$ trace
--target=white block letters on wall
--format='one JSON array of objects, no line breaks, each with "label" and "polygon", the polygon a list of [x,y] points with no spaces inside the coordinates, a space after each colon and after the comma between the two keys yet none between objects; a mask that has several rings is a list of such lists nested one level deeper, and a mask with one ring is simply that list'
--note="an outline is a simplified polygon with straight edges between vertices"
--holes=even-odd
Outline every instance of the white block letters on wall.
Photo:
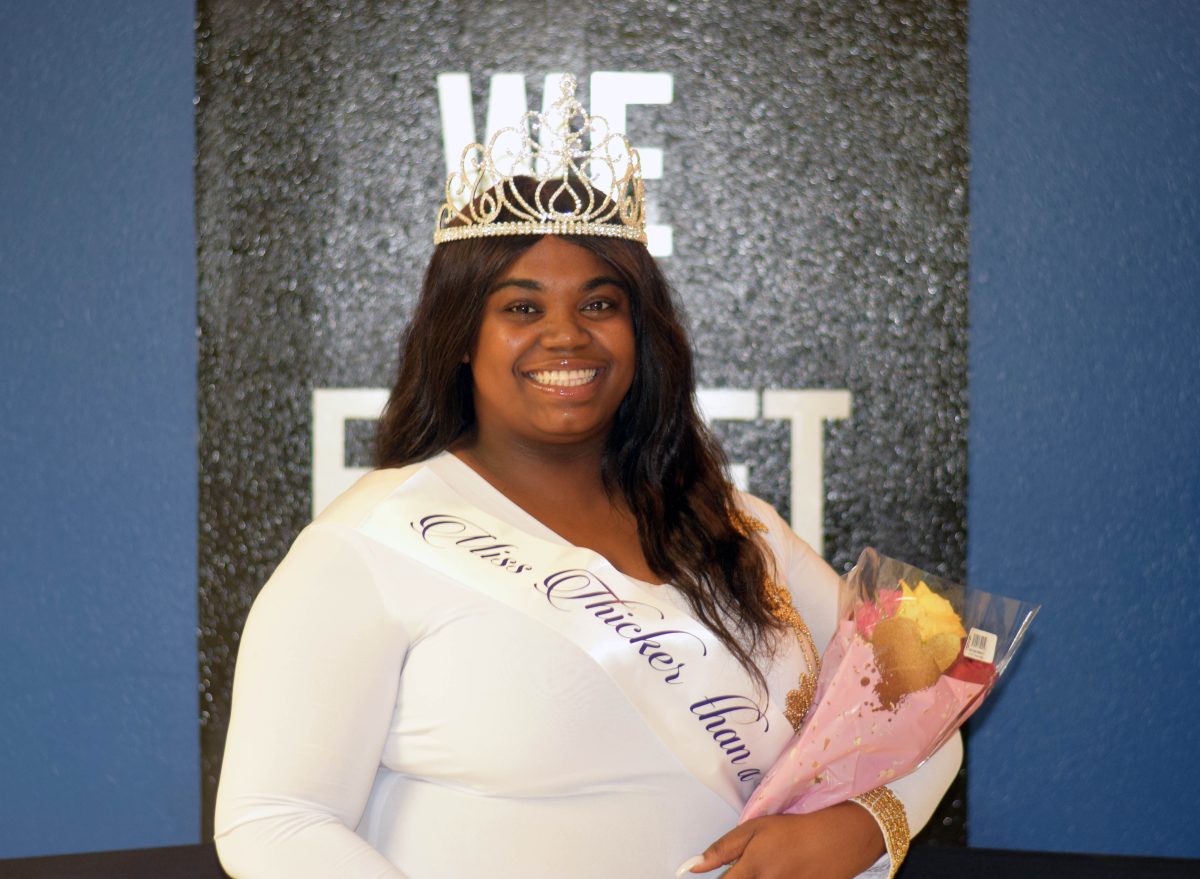
[{"label": "white block letters on wall", "polygon": [[[702,415],[707,421],[773,419],[790,423],[790,491],[791,523],[794,530],[820,553],[824,551],[824,426],[827,421],[849,418],[851,407],[851,392],[841,389],[720,389],[698,389],[697,395]],[[368,468],[349,466],[346,460],[346,425],[352,420],[377,420],[386,402],[388,390],[372,388],[316,388],[312,396],[312,511],[315,516],[366,472]],[[745,463],[733,462],[731,476],[741,489],[749,486],[750,467]]]}]

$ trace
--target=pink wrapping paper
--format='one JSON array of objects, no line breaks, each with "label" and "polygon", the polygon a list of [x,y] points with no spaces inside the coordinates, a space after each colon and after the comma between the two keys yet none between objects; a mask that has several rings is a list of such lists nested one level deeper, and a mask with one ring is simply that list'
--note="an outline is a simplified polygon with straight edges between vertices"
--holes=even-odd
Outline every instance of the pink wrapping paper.
[{"label": "pink wrapping paper", "polygon": [[987,687],[943,674],[931,688],[908,694],[891,710],[882,707],[874,691],[880,677],[872,646],[860,637],[852,620],[841,622],[825,654],[813,707],[800,731],[777,760],[743,809],[740,821],[769,814],[797,814],[811,812],[849,799],[911,772],[930,755],[930,742],[942,743],[979,705]]}]

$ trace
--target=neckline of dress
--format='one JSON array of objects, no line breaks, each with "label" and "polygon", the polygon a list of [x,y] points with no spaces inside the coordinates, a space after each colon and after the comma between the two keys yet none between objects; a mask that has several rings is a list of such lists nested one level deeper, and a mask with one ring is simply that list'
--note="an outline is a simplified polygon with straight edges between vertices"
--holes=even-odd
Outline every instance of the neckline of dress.
[{"label": "neckline of dress", "polygon": [[[541,536],[564,546],[576,546],[531,514],[511,499],[454,453],[446,449],[426,463],[443,466],[450,472],[444,473],[461,493],[475,496],[503,506],[521,520],[521,526]],[[620,571],[622,576],[634,583],[647,588],[656,589],[669,585],[649,582]]]}]

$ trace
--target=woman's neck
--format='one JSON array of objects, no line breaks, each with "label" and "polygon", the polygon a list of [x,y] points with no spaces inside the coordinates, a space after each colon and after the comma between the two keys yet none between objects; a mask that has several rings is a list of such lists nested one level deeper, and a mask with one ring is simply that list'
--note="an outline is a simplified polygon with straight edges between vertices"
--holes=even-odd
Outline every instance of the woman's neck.
[{"label": "woman's neck", "polygon": [[639,580],[659,583],[660,577],[648,565],[642,552],[637,522],[620,492],[609,493],[604,483],[601,464],[602,448],[590,449],[580,446],[531,449],[512,445],[496,446],[473,439],[451,448],[453,453],[511,501],[551,530],[575,545],[590,548],[604,556],[622,572]]},{"label": "woman's neck", "polygon": [[598,444],[529,447],[518,443],[495,443],[479,437],[473,437],[451,449],[455,454],[496,488],[522,506],[527,499],[556,499],[557,504],[571,504],[588,508],[598,503],[612,504],[613,500],[606,489],[602,471],[602,446]]}]

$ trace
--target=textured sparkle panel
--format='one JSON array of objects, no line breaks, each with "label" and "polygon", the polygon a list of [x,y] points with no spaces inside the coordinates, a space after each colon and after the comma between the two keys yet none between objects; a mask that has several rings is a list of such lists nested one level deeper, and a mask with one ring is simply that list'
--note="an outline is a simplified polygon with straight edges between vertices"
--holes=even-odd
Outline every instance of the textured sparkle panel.
[{"label": "textured sparkle panel", "polygon": [[[263,2],[201,0],[198,39],[198,171],[201,469],[199,538],[203,751],[206,815],[210,816],[225,731],[237,638],[253,597],[309,516],[312,388],[387,386],[395,368],[398,337],[419,288],[444,174],[436,78],[441,71],[470,73],[477,128],[482,133],[491,74],[525,72],[530,107],[540,107],[543,75],[564,69],[578,73],[587,104],[587,76],[595,70],[664,71],[675,77],[672,104],[629,107],[627,127],[634,144],[665,149],[665,180],[647,182],[651,220],[673,226],[674,254],[663,261],[690,317],[702,387],[847,388],[853,395],[853,416],[826,428],[826,556],[841,571],[866,543],[953,578],[962,579],[965,564],[967,175],[966,4],[961,0],[744,4],[732,0],[526,3],[460,2]],[[752,488],[788,514],[788,433],[779,421],[721,424],[731,457],[752,462]],[[935,840],[965,842],[962,787],[957,785],[932,823]],[[347,429],[351,462],[362,456],[362,426]]]}]

